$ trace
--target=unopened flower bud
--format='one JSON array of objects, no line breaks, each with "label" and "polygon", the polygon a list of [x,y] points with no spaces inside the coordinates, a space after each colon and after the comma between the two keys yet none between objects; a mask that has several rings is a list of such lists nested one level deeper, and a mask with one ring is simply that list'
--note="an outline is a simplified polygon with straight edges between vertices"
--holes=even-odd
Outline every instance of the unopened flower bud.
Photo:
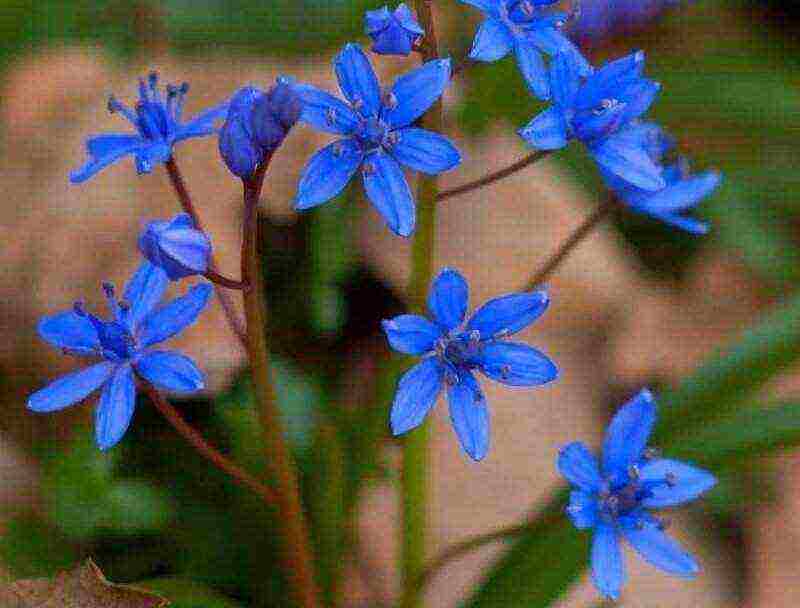
[{"label": "unopened flower bud", "polygon": [[139,247],[142,253],[152,264],[161,268],[172,281],[194,275],[203,274],[207,271],[211,250],[211,244],[207,235],[196,228],[191,217],[186,213],[177,215],[172,221],[154,221],[147,224],[139,239]]}]

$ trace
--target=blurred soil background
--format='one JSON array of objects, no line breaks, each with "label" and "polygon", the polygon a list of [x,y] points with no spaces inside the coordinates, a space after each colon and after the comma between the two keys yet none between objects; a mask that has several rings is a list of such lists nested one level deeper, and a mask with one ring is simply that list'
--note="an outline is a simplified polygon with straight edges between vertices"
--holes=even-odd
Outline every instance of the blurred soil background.
[{"label": "blurred soil background", "polygon": [[[42,418],[25,412],[28,393],[76,365],[36,336],[37,319],[83,299],[91,309],[102,306],[100,281],[123,283],[137,264],[136,238],[143,220],[173,215],[178,205],[162,168],[140,178],[126,160],[81,186],[68,185],[67,173],[84,161],[82,141],[90,133],[124,129],[120,118],[104,111],[108,93],[132,100],[137,76],[156,68],[164,81],[190,81],[187,115],[220,101],[245,84],[267,87],[283,72],[333,91],[330,60],[341,41],[360,38],[360,14],[380,3],[311,1],[292,9],[297,0],[141,3],[34,1],[0,7],[0,151],[4,196],[0,212],[0,502],[3,506],[0,563],[7,578],[48,574],[90,554],[114,581],[190,579],[243,604],[268,605],[281,583],[255,584],[271,566],[269,540],[243,549],[254,530],[258,505],[228,489],[220,507],[212,499],[225,482],[203,468],[143,403],[122,446],[103,456],[90,446],[91,404]],[[648,72],[665,85],[653,116],[669,128],[698,168],[720,168],[726,183],[697,213],[713,225],[709,238],[689,238],[641,217],[620,213],[583,243],[549,283],[553,307],[522,339],[549,353],[563,370],[559,383],[518,392],[485,383],[492,413],[493,449],[485,462],[475,466],[459,451],[443,402],[433,411],[431,556],[451,542],[517,521],[547,496],[558,480],[553,461],[560,445],[579,438],[597,445],[611,410],[641,386],[671,386],[732,340],[767,309],[794,292],[800,279],[797,135],[800,131],[798,15],[781,2],[698,2],[617,14],[603,0],[583,0],[585,25],[578,24],[581,42],[595,63],[639,47],[648,53]],[[408,271],[409,244],[391,235],[371,208],[356,196],[298,218],[290,205],[303,162],[328,139],[299,125],[275,159],[262,204],[262,229],[269,246],[268,281],[282,396],[295,448],[312,487],[338,491],[341,473],[316,466],[320,450],[337,449],[326,441],[326,417],[371,417],[377,373],[387,356],[379,319],[398,312]],[[630,581],[621,606],[793,608],[800,599],[800,476],[797,457],[789,454],[758,464],[745,478],[723,483],[706,505],[676,518],[675,533],[699,554],[705,573],[689,585],[629,558]],[[472,304],[519,288],[598,201],[598,177],[580,150],[573,148],[487,189],[443,203],[438,221],[436,266],[456,266],[470,279]],[[447,92],[446,128],[466,156],[463,168],[441,180],[446,188],[510,163],[526,153],[514,130],[538,112],[508,62],[475,68]],[[386,448],[370,462],[371,479],[353,505],[359,524],[317,541],[347,545],[344,584],[349,605],[378,605],[396,598],[397,445],[381,430],[360,445],[359,426],[348,440],[367,454]],[[198,361],[211,378],[209,394],[181,405],[186,416],[239,459],[258,465],[258,440],[241,375],[244,358],[216,303],[176,344]],[[218,158],[215,139],[180,145],[175,154],[210,233],[223,271],[238,275],[239,186]],[[480,578],[480,573],[499,552],[500,546],[476,552],[449,568],[429,589],[430,606],[453,606]],[[441,1],[439,11],[446,47],[457,57],[468,46],[478,13],[454,1]],[[796,399],[800,393],[800,372],[772,382],[764,394]],[[593,606],[597,597],[585,577],[558,606]],[[408,68],[414,60],[375,60],[386,79]]]}]

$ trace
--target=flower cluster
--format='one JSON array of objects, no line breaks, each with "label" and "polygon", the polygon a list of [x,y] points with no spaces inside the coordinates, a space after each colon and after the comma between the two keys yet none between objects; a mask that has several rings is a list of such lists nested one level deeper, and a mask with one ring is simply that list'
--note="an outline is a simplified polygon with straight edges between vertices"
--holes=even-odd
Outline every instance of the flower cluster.
[{"label": "flower cluster", "polygon": [[[195,214],[173,160],[173,146],[183,140],[215,134],[220,120],[218,149],[229,171],[244,181],[246,202],[254,201],[272,156],[298,120],[337,139],[311,156],[300,176],[295,199],[296,210],[305,211],[334,199],[359,173],[365,194],[393,233],[408,238],[415,230],[416,208],[405,170],[436,176],[459,166],[462,156],[446,136],[419,126],[418,121],[439,101],[452,78],[451,59],[435,58],[403,74],[388,88],[382,88],[368,56],[357,43],[349,43],[335,57],[333,65],[343,99],[309,84],[282,77],[267,91],[248,85],[225,102],[184,123],[181,116],[188,85],[168,86],[162,95],[155,73],[139,82],[139,100],[133,110],[111,97],[108,108],[125,116],[137,132],[99,135],[86,139],[89,161],[69,176],[73,183],[83,182],[123,157],[133,155],[138,173],[150,173],[157,163],[166,163],[186,211]],[[718,187],[721,178],[714,171],[690,175],[687,160],[673,154],[674,143],[659,126],[642,118],[658,95],[661,86],[644,75],[645,53],[634,52],[595,69],[565,34],[573,14],[555,10],[556,0],[461,0],[485,13],[468,58],[490,63],[513,53],[530,92],[551,105],[518,131],[527,144],[541,150],[559,150],[574,140],[585,146],[614,196],[631,209],[693,233],[705,233],[707,225],[684,214]],[[182,353],[152,348],[192,324],[208,303],[213,287],[204,281],[183,296],[161,305],[168,283],[198,274],[232,289],[246,286],[216,274],[211,258],[212,245],[195,216],[184,212],[171,220],[149,222],[137,241],[144,260],[118,300],[113,285],[103,284],[111,315],[102,320],[77,303],[69,311],[43,318],[38,327],[42,339],[70,354],[101,359],[85,369],[70,373],[33,394],[27,403],[31,411],[52,413],[102,390],[95,418],[97,445],[105,450],[119,442],[133,419],[138,381],[169,391],[192,392],[204,388],[203,373]],[[388,418],[392,432],[399,436],[422,424],[442,392],[446,391],[452,424],[464,453],[477,462],[489,454],[491,415],[476,373],[510,387],[534,387],[557,380],[558,366],[535,347],[507,340],[536,321],[550,305],[546,291],[515,292],[489,300],[467,319],[469,287],[461,273],[445,268],[433,279],[427,304],[430,318],[408,313],[383,321],[382,328],[392,349],[422,359],[401,377]],[[648,561],[670,573],[689,577],[699,571],[695,561],[663,533],[663,524],[648,510],[678,505],[696,498],[716,483],[712,475],[686,464],[661,458],[645,447],[656,420],[654,399],[645,390],[620,409],[609,427],[600,463],[580,442],[568,445],[559,453],[557,467],[573,486],[567,513],[578,529],[594,528],[592,566],[594,582],[603,594],[616,599],[625,580],[619,540],[623,538]],[[366,12],[365,29],[377,54],[409,55],[413,50],[429,53],[424,31],[406,4]],[[254,233],[244,233],[246,245],[256,242]]]}]

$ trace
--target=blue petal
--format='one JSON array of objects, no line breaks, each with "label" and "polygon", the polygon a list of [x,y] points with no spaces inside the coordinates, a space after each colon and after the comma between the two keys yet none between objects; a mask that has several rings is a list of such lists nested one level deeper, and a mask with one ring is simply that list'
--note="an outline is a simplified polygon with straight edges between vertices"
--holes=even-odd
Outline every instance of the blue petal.
[{"label": "blue petal", "polygon": [[551,61],[549,74],[552,98],[554,103],[565,109],[573,107],[581,83],[580,72],[580,67],[575,59],[574,54],[561,52],[555,55]]},{"label": "blue petal", "polygon": [[224,102],[200,114],[184,125],[180,126],[176,133],[172,139],[173,144],[191,138],[198,137],[202,137],[213,134],[217,129],[215,123],[219,120],[226,118],[229,108],[229,102]]},{"label": "blue petal", "polygon": [[413,35],[409,34],[398,22],[393,21],[388,27],[378,34],[373,35],[374,43],[371,49],[374,53],[384,55],[401,55],[405,56],[409,55],[412,49],[412,41]]},{"label": "blue petal", "polygon": [[211,249],[211,243],[206,234],[196,229],[179,229],[168,229],[161,234],[158,243],[160,252],[164,254],[164,263],[172,260],[173,264],[162,264],[164,269],[172,280],[203,273],[207,270]]},{"label": "blue petal", "polygon": [[175,335],[193,323],[205,307],[213,291],[211,284],[205,282],[191,288],[184,296],[178,298],[155,310],[144,319],[137,337],[141,346],[146,347],[163,341]]},{"label": "blue petal", "polygon": [[433,281],[428,298],[428,309],[438,324],[448,331],[452,330],[463,323],[468,304],[469,292],[468,284],[462,275],[456,270],[444,268]]},{"label": "blue petal", "polygon": [[396,132],[399,136],[399,141],[388,151],[396,160],[414,170],[431,175],[435,175],[452,169],[461,163],[461,155],[454,145],[446,137],[424,129],[408,127]]},{"label": "blue petal", "polygon": [[197,367],[191,359],[179,353],[170,351],[149,351],[139,358],[135,363],[136,372],[153,385],[166,390],[182,393],[188,393],[200,390],[205,387],[204,375]]},{"label": "blue petal", "polygon": [[532,42],[530,42],[523,37],[515,37],[514,50],[518,67],[530,92],[541,100],[546,100],[550,98],[550,89],[547,72],[543,58],[540,52]]},{"label": "blue petal", "polygon": [[476,34],[469,56],[472,59],[487,62],[493,62],[503,58],[510,52],[514,44],[514,39],[508,27],[498,19],[492,18],[487,18],[481,25]]},{"label": "blue petal", "polygon": [[591,493],[595,491],[600,487],[602,480],[597,460],[593,453],[582,442],[573,442],[563,447],[559,452],[557,462],[557,467],[560,473],[573,485],[581,490]]},{"label": "blue petal", "polygon": [[480,10],[489,15],[497,15],[500,4],[503,0],[460,0],[461,2],[472,6]]},{"label": "blue petal", "polygon": [[594,532],[591,552],[592,580],[598,590],[606,597],[617,600],[625,579],[625,571],[620,543],[615,529],[612,525],[599,521]]},{"label": "blue petal", "polygon": [[637,118],[638,118],[648,110],[654,102],[661,88],[660,83],[647,79],[641,79],[626,86],[619,97],[626,102],[620,118],[620,124],[624,125]]},{"label": "blue petal", "polygon": [[45,413],[55,411],[71,405],[82,400],[101,386],[114,373],[115,365],[110,362],[101,362],[90,367],[62,376],[44,388],[31,395],[28,400],[28,408],[36,412]]},{"label": "blue petal", "polygon": [[408,126],[428,110],[441,96],[450,81],[451,63],[449,59],[440,59],[430,61],[398,78],[391,91],[393,98],[397,102],[395,106],[385,108],[383,118],[392,128],[397,129]]},{"label": "blue petal", "polygon": [[567,127],[562,110],[557,106],[553,106],[542,112],[524,127],[517,132],[530,146],[542,150],[554,150],[562,148],[568,144]]},{"label": "blue petal", "polygon": [[363,116],[377,116],[381,107],[381,95],[380,86],[374,71],[367,57],[359,45],[350,43],[338,54],[334,61],[334,66],[342,93]]},{"label": "blue petal", "polygon": [[136,389],[131,366],[126,364],[119,367],[104,388],[100,401],[95,411],[95,436],[98,447],[102,450],[106,450],[117,444],[127,431],[134,413],[136,402]]},{"label": "blue petal", "polygon": [[391,19],[391,14],[387,7],[385,6],[380,9],[366,11],[365,16],[365,33],[370,34],[375,34],[385,29],[388,25]]},{"label": "blue petal", "polygon": [[509,386],[537,386],[553,381],[558,377],[558,370],[555,364],[545,355],[536,349],[525,344],[497,341],[484,344],[481,353],[481,371],[490,378]]},{"label": "blue petal", "polygon": [[403,172],[397,162],[382,150],[371,152],[365,159],[363,177],[366,194],[372,203],[385,220],[392,231],[401,236],[407,237],[414,231],[416,215],[415,206],[412,194]]},{"label": "blue petal", "polygon": [[405,3],[401,3],[394,12],[394,16],[403,27],[410,32],[421,36],[425,34],[424,30],[417,21],[413,13]]},{"label": "blue petal", "polygon": [[592,494],[578,490],[573,490],[570,494],[570,501],[566,511],[569,518],[577,529],[588,529],[594,527],[597,522],[597,500]]},{"label": "blue petal", "polygon": [[164,271],[146,260],[139,267],[134,275],[126,285],[123,296],[128,308],[126,315],[127,324],[129,329],[135,329],[144,317],[148,315],[160,302],[169,283],[169,279]]},{"label": "blue petal", "polygon": [[549,299],[546,292],[542,291],[518,293],[503,296],[490,300],[475,312],[467,324],[466,332],[479,331],[482,339],[486,340],[496,337],[511,335],[525,328],[541,316],[549,306]]},{"label": "blue petal", "polygon": [[221,156],[231,173],[241,178],[249,178],[255,171],[264,158],[264,152],[255,142],[246,116],[231,113],[220,132],[218,139],[218,148]]},{"label": "blue petal", "polygon": [[168,223],[168,228],[173,229],[198,229],[193,220],[191,216],[187,213],[179,213]]},{"label": "blue petal", "polygon": [[140,148],[136,153],[135,162],[138,175],[151,173],[156,164],[165,163],[171,158],[172,152],[172,146],[164,141],[159,141]]},{"label": "blue petal", "polygon": [[302,100],[303,108],[300,119],[311,125],[317,129],[329,133],[347,135],[353,133],[359,124],[359,119],[350,106],[328,93],[310,85],[298,84],[293,87]]},{"label": "blue petal", "polygon": [[100,346],[97,330],[87,316],[79,315],[72,310],[54,315],[42,317],[38,325],[39,335],[50,344],[58,348],[67,349],[71,352],[88,355],[97,353]]},{"label": "blue petal", "polygon": [[681,211],[693,207],[717,188],[721,179],[719,173],[709,172],[696,175],[669,185],[664,189],[649,196],[642,202],[641,209],[650,212],[668,212]]},{"label": "blue petal", "polygon": [[340,194],[363,161],[364,153],[359,143],[355,139],[347,138],[333,143],[317,152],[309,161],[305,167],[301,176],[295,200],[295,208],[300,211],[309,209],[324,203]]},{"label": "blue petal", "polygon": [[592,74],[593,69],[589,63],[574,44],[569,40],[555,24],[564,22],[567,18],[564,13],[556,13],[545,19],[540,20],[547,25],[528,29],[525,36],[539,49],[549,55],[565,54],[574,66],[580,76],[586,77]]},{"label": "blue petal", "polygon": [[[640,480],[650,490],[650,496],[642,500],[642,506],[649,508],[662,508],[676,506],[693,500],[711,488],[716,484],[716,479],[713,475],[706,471],[682,462],[666,459],[655,459],[639,467]],[[667,476],[671,476],[670,483],[664,483]]]},{"label": "blue petal", "polygon": [[403,375],[399,382],[392,408],[390,418],[391,428],[394,435],[400,435],[420,425],[431,408],[435,403],[443,385],[443,370],[436,357],[428,357],[413,367]]},{"label": "blue petal", "polygon": [[668,573],[686,578],[693,578],[700,570],[699,566],[692,556],[683,549],[680,545],[665,534],[655,522],[641,518],[631,519],[631,521],[620,521],[623,535],[633,548],[639,553],[641,557],[654,566]]},{"label": "blue petal", "polygon": [[709,227],[707,223],[690,217],[686,217],[675,214],[655,212],[644,209],[640,209],[658,220],[695,235],[702,235],[708,233]]},{"label": "blue petal", "polygon": [[399,352],[412,355],[421,355],[432,350],[435,346],[436,341],[442,336],[442,330],[439,326],[425,318],[417,315],[404,314],[382,322],[382,327],[392,348]]},{"label": "blue petal", "polygon": [[648,389],[644,389],[631,399],[619,409],[607,429],[603,445],[603,451],[602,468],[605,475],[626,474],[630,466],[638,463],[641,458],[656,420],[656,404],[653,396]]},{"label": "blue petal", "polygon": [[666,185],[659,168],[651,159],[645,150],[630,146],[622,139],[612,137],[602,141],[599,145],[589,148],[597,164],[635,186],[650,191],[657,191],[663,189]]},{"label": "blue petal", "polygon": [[115,154],[123,150],[128,153],[143,143],[142,137],[136,134],[116,133],[112,133],[89,137],[86,141],[86,148],[90,156],[95,157],[101,157]]},{"label": "blue petal", "polygon": [[[69,178],[71,183],[77,184],[85,181],[92,177],[103,169],[128,155],[136,153],[146,146],[146,142],[137,136],[135,140],[131,139],[129,145],[115,148],[104,155],[90,158],[90,160],[80,168],[71,172]],[[91,146],[100,149],[108,146],[100,143],[95,143]],[[102,135],[92,139],[96,142]],[[90,145],[87,141],[87,147]]]},{"label": "blue petal", "polygon": [[642,51],[638,51],[608,63],[596,71],[582,86],[576,100],[576,109],[587,110],[597,107],[603,99],[616,94],[622,84],[632,79],[640,78],[643,72],[645,60],[645,56]]},{"label": "blue petal", "polygon": [[448,387],[448,400],[451,421],[462,448],[473,460],[480,461],[487,455],[490,444],[490,422],[489,413],[486,401],[480,386],[472,373],[466,370],[460,370],[458,381]]}]

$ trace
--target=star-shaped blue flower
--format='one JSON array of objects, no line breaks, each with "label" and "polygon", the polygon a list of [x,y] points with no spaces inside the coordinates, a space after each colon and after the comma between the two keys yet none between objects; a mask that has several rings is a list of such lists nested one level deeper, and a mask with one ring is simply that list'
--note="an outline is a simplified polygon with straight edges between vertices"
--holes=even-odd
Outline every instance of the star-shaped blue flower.
[{"label": "star-shaped blue flower", "polygon": [[450,79],[450,59],[430,61],[399,78],[390,90],[382,93],[377,78],[367,57],[357,44],[348,44],[335,59],[334,64],[340,88],[348,104],[311,85],[295,85],[304,105],[301,119],[322,131],[344,136],[315,154],[303,170],[296,197],[296,210],[307,210],[337,197],[360,168],[366,195],[394,233],[407,237],[414,231],[416,214],[413,196],[400,165],[428,174],[438,174],[456,167],[462,160],[458,151],[444,136],[411,125],[441,96]]},{"label": "star-shaped blue flower", "polygon": [[42,318],[37,329],[44,340],[70,354],[103,358],[102,362],[64,376],[29,397],[28,408],[41,413],[57,411],[82,400],[102,387],[100,401],[95,411],[95,437],[100,449],[105,450],[113,446],[123,437],[133,416],[136,400],[135,374],[162,389],[184,393],[197,391],[204,387],[204,375],[188,357],[173,351],[152,349],[155,345],[175,335],[194,322],[207,303],[212,292],[211,284],[203,283],[195,286],[185,295],[158,307],[169,281],[164,271],[145,261],[125,287],[123,301],[118,300],[110,283],[103,286],[111,309],[111,319],[101,319],[85,311],[81,304],[76,304],[73,310]]},{"label": "star-shaped blue flower", "polygon": [[557,464],[559,470],[573,486],[567,513],[577,529],[594,529],[591,557],[593,583],[604,596],[617,600],[625,577],[620,540],[624,538],[646,561],[670,574],[690,578],[699,573],[699,567],[693,558],[664,533],[664,524],[651,514],[649,510],[676,506],[692,501],[715,485],[716,479],[710,473],[682,462],[658,457],[654,451],[647,449],[648,440],[656,420],[656,405],[651,392],[644,390],[618,410],[607,431],[600,464],[586,446],[579,442],[567,445],[560,451]]},{"label": "star-shaped blue flower", "polygon": [[691,175],[688,162],[685,158],[681,157],[671,164],[662,165],[662,159],[674,146],[673,140],[665,134],[659,126],[653,123],[636,121],[614,137],[627,139],[630,146],[640,146],[660,168],[662,176],[666,184],[665,188],[654,192],[642,189],[622,179],[605,169],[601,169],[601,173],[607,185],[615,192],[618,197],[634,211],[649,215],[659,220],[694,234],[705,234],[708,230],[708,224],[682,214],[694,207],[717,188],[721,182],[720,174],[712,171]]},{"label": "star-shaped blue flower", "polygon": [[424,35],[424,31],[419,24],[411,10],[407,7],[405,3],[401,3],[392,13],[387,6],[377,10],[367,11],[365,15],[365,30],[367,34],[373,41],[372,51],[378,54],[387,55],[409,55],[415,42]]},{"label": "star-shaped blue flower", "polygon": [[572,56],[582,75],[588,75],[592,68],[575,46],[561,31],[569,16],[565,13],[551,11],[545,8],[559,0],[460,0],[483,11],[486,16],[475,37],[469,57],[478,61],[493,62],[503,58],[513,50],[519,68],[530,91],[539,98],[545,100],[551,97],[551,89],[542,52],[551,55],[565,53]]},{"label": "star-shaped blue flower", "polygon": [[427,305],[433,321],[421,316],[405,314],[383,322],[383,329],[393,349],[406,354],[422,356],[423,360],[405,373],[399,382],[390,417],[391,428],[395,435],[403,434],[421,424],[446,385],[452,423],[463,450],[477,462],[488,454],[490,429],[489,413],[485,397],[472,370],[478,370],[488,377],[509,386],[521,387],[541,385],[557,379],[558,371],[554,363],[543,353],[525,344],[503,340],[524,329],[542,315],[548,306],[549,300],[545,292],[515,293],[490,300],[475,312],[463,328],[468,302],[468,284],[456,270],[444,269],[433,282]]},{"label": "star-shaped blue flower", "polygon": [[538,149],[551,150],[563,148],[573,137],[583,142],[600,167],[644,190],[654,191],[663,189],[666,185],[659,168],[645,151],[623,138],[615,138],[611,136],[646,112],[655,99],[660,88],[659,84],[642,76],[645,60],[643,52],[636,52],[604,65],[585,80],[580,73],[580,67],[569,52],[558,54],[551,60],[550,71],[553,105],[538,115],[518,133],[530,145]]},{"label": "star-shaped blue flower", "polygon": [[85,142],[89,158],[84,166],[70,174],[70,182],[75,183],[84,182],[108,166],[129,155],[134,155],[136,168],[139,174],[151,172],[155,164],[167,162],[171,158],[173,145],[190,138],[207,136],[215,132],[215,121],[225,117],[228,104],[224,103],[202,113],[187,123],[182,123],[182,113],[188,84],[184,83],[179,87],[167,85],[165,100],[158,88],[158,76],[153,72],[146,83],[144,79],[139,80],[139,99],[133,111],[111,95],[108,102],[108,110],[113,113],[120,112],[135,128],[137,133],[112,133],[89,137]]},{"label": "star-shaped blue flower", "polygon": [[170,221],[152,221],[147,224],[138,241],[139,248],[144,257],[163,270],[172,281],[194,275],[203,274],[207,271],[212,248],[210,240],[206,234],[196,228],[193,219],[187,213],[180,213]]}]

